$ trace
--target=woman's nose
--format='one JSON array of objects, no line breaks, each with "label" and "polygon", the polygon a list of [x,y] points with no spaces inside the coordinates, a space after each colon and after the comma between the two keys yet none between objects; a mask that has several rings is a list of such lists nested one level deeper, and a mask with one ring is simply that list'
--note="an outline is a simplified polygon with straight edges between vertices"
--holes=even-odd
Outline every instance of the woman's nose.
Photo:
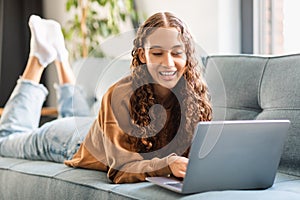
[{"label": "woman's nose", "polygon": [[172,67],[175,66],[174,59],[170,52],[166,53],[166,56],[164,57],[164,61],[163,62],[164,66],[168,67]]}]

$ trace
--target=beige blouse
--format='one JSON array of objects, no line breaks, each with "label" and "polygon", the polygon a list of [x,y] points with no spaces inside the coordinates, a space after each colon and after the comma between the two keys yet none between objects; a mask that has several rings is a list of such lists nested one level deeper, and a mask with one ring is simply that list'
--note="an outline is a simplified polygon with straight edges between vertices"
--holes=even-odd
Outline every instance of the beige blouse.
[{"label": "beige blouse", "polygon": [[176,159],[176,154],[171,154],[161,158],[155,157],[151,159],[146,159],[131,146],[128,141],[128,134],[132,128],[132,123],[129,116],[129,98],[133,92],[132,85],[132,81],[130,75],[112,86],[103,97],[100,110],[97,118],[91,127],[84,141],[71,160],[66,160],[64,163],[69,166],[100,170],[106,172],[109,179],[115,183],[123,183],[145,181],[146,176],[168,176],[172,173],[168,164]]}]

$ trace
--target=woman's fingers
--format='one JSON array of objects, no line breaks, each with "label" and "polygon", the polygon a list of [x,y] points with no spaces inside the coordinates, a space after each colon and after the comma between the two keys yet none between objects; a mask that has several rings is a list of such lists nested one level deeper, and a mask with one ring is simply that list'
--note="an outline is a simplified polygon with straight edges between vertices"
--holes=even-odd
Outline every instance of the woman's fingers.
[{"label": "woman's fingers", "polygon": [[173,160],[169,165],[169,166],[171,170],[173,175],[177,177],[183,178],[185,177],[188,161],[188,159],[184,157],[182,157],[176,156],[176,158],[175,156]]}]

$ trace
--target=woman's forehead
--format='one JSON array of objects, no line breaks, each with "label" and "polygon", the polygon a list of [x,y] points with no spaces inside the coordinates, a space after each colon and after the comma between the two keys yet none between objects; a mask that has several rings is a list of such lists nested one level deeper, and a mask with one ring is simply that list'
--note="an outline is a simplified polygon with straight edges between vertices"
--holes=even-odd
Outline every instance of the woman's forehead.
[{"label": "woman's forehead", "polygon": [[183,45],[183,44],[180,38],[180,34],[177,29],[172,27],[173,28],[159,28],[157,29],[148,36],[146,42],[145,47],[151,48],[153,46],[160,47],[164,48],[169,49],[175,46]]}]

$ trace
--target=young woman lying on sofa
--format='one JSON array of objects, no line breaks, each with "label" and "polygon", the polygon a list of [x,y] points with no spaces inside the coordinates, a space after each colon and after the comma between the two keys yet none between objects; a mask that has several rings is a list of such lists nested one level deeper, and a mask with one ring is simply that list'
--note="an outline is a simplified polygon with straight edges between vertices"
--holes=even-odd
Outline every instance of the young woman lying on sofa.
[{"label": "young woman lying on sofa", "polygon": [[[31,39],[30,54],[27,65],[4,109],[0,124],[0,156],[37,160],[47,160],[57,162],[63,162],[68,166],[85,168],[106,171],[110,180],[116,183],[135,182],[144,181],[147,176],[172,176],[184,178],[187,164],[189,148],[193,134],[194,128],[197,122],[211,120],[212,112],[207,87],[198,68],[198,62],[196,56],[192,37],[184,23],[170,12],[155,14],[146,20],[140,27],[133,42],[134,46],[132,51],[131,74],[112,85],[103,98],[97,119],[88,116],[90,111],[81,88],[75,84],[75,77],[68,62],[68,52],[65,47],[60,25],[56,21],[43,19],[34,15],[30,17],[29,22],[31,33]],[[56,86],[59,118],[38,127],[42,105],[48,93],[47,89],[40,82],[41,76],[46,66],[55,60],[60,84]]]}]

